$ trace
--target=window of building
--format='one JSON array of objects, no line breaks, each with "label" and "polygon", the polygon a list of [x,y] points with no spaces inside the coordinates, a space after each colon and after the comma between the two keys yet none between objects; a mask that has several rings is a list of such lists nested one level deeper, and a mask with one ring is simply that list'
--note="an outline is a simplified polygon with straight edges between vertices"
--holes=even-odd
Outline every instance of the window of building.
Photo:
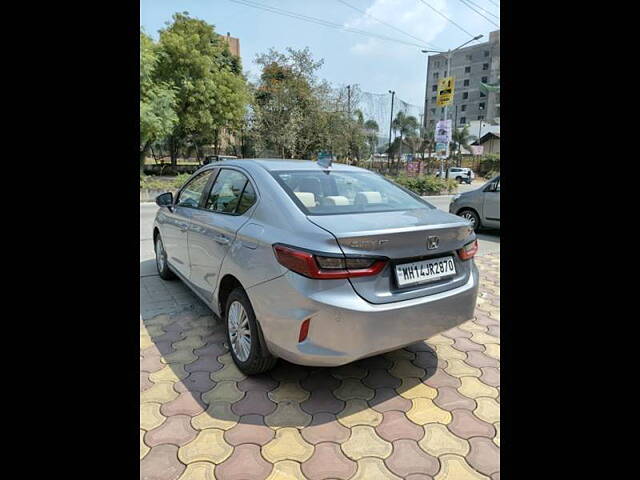
[{"label": "window of building", "polygon": [[435,79],[437,79],[439,76],[439,72],[434,72],[433,77]]},{"label": "window of building", "polygon": [[459,122],[461,125],[466,123],[466,117],[461,117],[460,120],[460,122]]},{"label": "window of building", "polygon": [[467,79],[465,79],[463,83],[463,86],[469,86],[469,80]]},{"label": "window of building", "polygon": [[472,56],[471,54],[467,54],[466,56],[466,60],[470,61],[471,59],[472,61]]},{"label": "window of building", "polygon": [[440,61],[435,61],[434,64],[435,67],[438,68],[440,67]]},{"label": "window of building", "polygon": [[488,77],[485,76],[481,78],[481,82],[483,83],[487,83],[488,81]]},{"label": "window of building", "polygon": [[487,70],[489,69],[489,65],[488,63],[484,63],[483,66],[483,70]]},{"label": "window of building", "polygon": [[470,66],[466,66],[465,69],[465,73],[470,73],[471,68]]},{"label": "window of building", "polygon": [[462,98],[464,99],[468,99],[468,92],[463,92]]},{"label": "window of building", "polygon": [[445,109],[443,108],[445,107],[441,108],[441,113],[444,113]]},{"label": "window of building", "polygon": [[479,115],[477,119],[479,120],[483,120],[484,118],[484,116],[483,115]]},{"label": "window of building", "polygon": [[479,103],[479,107],[478,105],[479,110],[484,110],[485,108],[485,104],[486,103],[483,102]]},{"label": "window of building", "polygon": [[462,105],[461,107],[461,111],[466,111],[466,109],[467,105]]},{"label": "window of building", "polygon": [[481,91],[480,93],[480,97],[486,97],[486,94],[485,93]]},{"label": "window of building", "polygon": [[484,57],[489,57],[490,53],[489,51],[484,51]]},{"label": "window of building", "polygon": [[433,92],[437,91],[437,86],[435,83],[432,87],[432,91],[435,91]]}]

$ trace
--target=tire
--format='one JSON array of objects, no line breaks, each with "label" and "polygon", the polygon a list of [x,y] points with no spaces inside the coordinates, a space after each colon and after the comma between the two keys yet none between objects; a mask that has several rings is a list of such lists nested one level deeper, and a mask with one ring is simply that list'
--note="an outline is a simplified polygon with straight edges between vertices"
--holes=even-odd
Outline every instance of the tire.
[{"label": "tire", "polygon": [[167,261],[167,257],[160,234],[158,234],[155,240],[154,247],[156,259],[156,266],[160,277],[164,280],[172,280],[176,278],[176,275],[169,269]]},{"label": "tire", "polygon": [[463,181],[462,177],[458,176],[457,178],[456,176],[456,182],[457,180],[458,184],[462,184],[463,182]]},{"label": "tire", "polygon": [[457,215],[462,217],[470,221],[471,221],[474,231],[478,232],[481,227],[481,223],[478,214],[474,210],[468,209],[464,209],[459,211]]},{"label": "tire", "polygon": [[[260,328],[258,324],[251,304],[246,294],[242,288],[236,288],[229,295],[225,309],[224,323],[230,352],[237,367],[246,375],[255,375],[268,371],[275,366],[277,359],[262,347]],[[249,333],[248,344],[242,338],[246,339],[246,326]],[[230,336],[235,330],[234,340]],[[241,328],[246,319],[245,328]]]}]

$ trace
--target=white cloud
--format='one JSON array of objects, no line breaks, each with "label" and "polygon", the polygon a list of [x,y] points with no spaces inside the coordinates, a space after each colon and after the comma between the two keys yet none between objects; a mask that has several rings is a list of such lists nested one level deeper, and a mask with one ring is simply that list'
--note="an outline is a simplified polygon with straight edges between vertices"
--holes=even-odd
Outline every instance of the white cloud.
[{"label": "white cloud", "polygon": [[[446,27],[447,21],[423,3],[417,0],[374,0],[373,4],[365,10],[368,16],[362,14],[354,20],[345,23],[345,27],[355,28],[406,41],[419,44],[432,42]],[[350,48],[352,53],[361,55],[376,54],[390,54],[397,55],[408,49],[397,47],[402,45],[373,38],[369,39],[357,43]],[[448,16],[446,0],[430,0],[429,3],[436,9]],[[371,17],[381,20],[417,38],[412,38],[397,31],[375,20]]]}]

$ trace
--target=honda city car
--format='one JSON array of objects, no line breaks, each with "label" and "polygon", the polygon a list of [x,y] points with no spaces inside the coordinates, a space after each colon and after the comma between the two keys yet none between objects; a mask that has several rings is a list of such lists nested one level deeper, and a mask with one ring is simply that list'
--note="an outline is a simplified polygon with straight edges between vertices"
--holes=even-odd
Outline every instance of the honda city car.
[{"label": "honda city car", "polygon": [[153,229],[157,269],[162,279],[180,278],[224,321],[231,354],[239,369],[250,375],[271,369],[279,357],[296,364],[315,366],[336,366],[403,347],[449,329],[472,318],[480,279],[473,258],[479,246],[470,221],[440,210],[413,193],[368,170],[340,164],[324,165],[309,160],[244,159],[220,161],[200,168],[174,196],[170,191],[157,197],[158,210]]}]

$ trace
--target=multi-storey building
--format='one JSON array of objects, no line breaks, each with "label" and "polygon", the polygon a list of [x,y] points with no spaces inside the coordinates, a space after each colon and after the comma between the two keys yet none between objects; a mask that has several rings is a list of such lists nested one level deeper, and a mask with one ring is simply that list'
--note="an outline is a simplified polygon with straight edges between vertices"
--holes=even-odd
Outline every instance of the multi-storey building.
[{"label": "multi-storey building", "polygon": [[[480,87],[482,83],[490,85],[499,85],[500,79],[500,30],[490,33],[489,41],[463,48],[454,52],[451,56],[450,76],[454,76],[455,88],[453,104],[448,107],[447,117],[454,121],[458,129],[472,121],[483,120],[490,123],[499,123],[500,113],[500,96],[499,89],[493,89],[487,90]],[[425,124],[427,128],[434,128],[437,121],[444,119],[444,108],[436,105],[438,80],[447,76],[447,56],[443,54],[429,56],[428,63],[425,102],[426,120]]]}]

